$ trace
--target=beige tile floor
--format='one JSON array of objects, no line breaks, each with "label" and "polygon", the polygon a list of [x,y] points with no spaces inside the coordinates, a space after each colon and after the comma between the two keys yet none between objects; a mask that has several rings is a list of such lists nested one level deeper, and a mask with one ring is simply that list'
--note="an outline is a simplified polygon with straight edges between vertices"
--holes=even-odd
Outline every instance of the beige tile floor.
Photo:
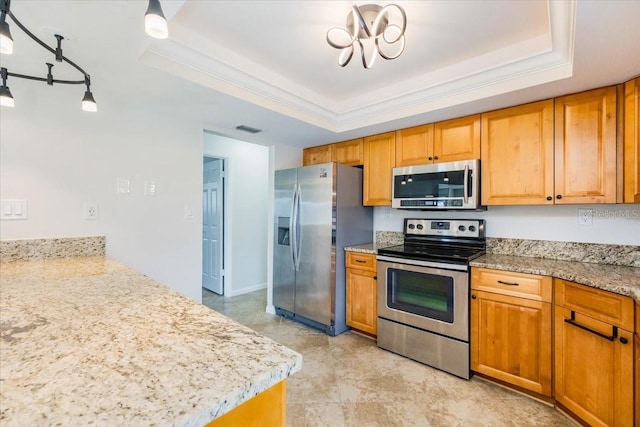
[{"label": "beige tile floor", "polygon": [[573,422],[553,408],[475,377],[467,381],[378,348],[375,341],[350,331],[333,338],[300,324],[265,312],[267,291],[258,291],[226,299],[203,289],[203,304],[301,353],[304,359],[303,369],[287,381],[287,425],[292,427],[313,426],[352,426],[356,427],[375,426],[439,426],[576,426]]}]

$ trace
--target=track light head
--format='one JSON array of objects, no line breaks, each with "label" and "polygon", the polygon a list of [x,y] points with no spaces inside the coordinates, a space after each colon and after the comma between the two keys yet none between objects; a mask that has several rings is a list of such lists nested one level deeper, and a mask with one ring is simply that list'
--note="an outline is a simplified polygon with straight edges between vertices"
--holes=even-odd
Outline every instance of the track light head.
[{"label": "track light head", "polygon": [[0,53],[5,54],[13,54],[13,39],[10,30],[9,25],[6,21],[6,15],[8,11],[8,1],[3,0],[2,7],[0,23]]},{"label": "track light head", "polygon": [[84,96],[82,100],[82,110],[89,112],[97,112],[97,104],[90,90],[90,80],[89,76],[85,76],[85,83],[87,87]]},{"label": "track light head", "polygon": [[4,85],[0,87],[0,106],[9,107],[13,107],[15,106],[15,102],[13,97],[9,89],[6,85]]},{"label": "track light head", "polygon": [[168,25],[159,0],[149,0],[148,8],[145,14],[145,32],[152,37],[160,39],[166,39],[168,36]]}]

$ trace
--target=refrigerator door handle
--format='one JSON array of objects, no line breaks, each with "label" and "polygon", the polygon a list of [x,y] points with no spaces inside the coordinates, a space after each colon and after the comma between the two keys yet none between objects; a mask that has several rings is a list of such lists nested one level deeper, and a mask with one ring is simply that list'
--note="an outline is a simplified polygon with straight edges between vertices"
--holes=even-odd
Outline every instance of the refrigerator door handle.
[{"label": "refrigerator door handle", "polygon": [[302,244],[302,230],[300,227],[300,235],[298,235],[299,224],[300,220],[299,216],[300,212],[301,194],[301,188],[299,183],[297,186],[296,204],[295,211],[296,211],[295,218],[295,222],[294,229],[296,230],[295,235],[295,272],[299,271],[300,261],[300,252]]},{"label": "refrigerator door handle", "polygon": [[290,253],[293,267],[295,270],[296,262],[296,243],[297,239],[296,232],[296,216],[297,194],[297,187],[294,183],[292,194],[293,192],[289,221]]}]

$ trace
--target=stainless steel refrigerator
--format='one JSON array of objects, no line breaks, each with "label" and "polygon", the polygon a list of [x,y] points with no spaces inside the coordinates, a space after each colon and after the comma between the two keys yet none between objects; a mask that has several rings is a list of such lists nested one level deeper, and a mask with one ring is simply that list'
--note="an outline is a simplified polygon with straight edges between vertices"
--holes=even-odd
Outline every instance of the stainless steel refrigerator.
[{"label": "stainless steel refrigerator", "polygon": [[362,207],[362,169],[335,163],[325,163],[316,165],[275,172],[275,207],[273,301],[277,314],[325,331],[328,335],[337,335],[347,330],[345,304],[345,276],[344,247],[371,242],[373,238],[373,216],[372,207]]}]

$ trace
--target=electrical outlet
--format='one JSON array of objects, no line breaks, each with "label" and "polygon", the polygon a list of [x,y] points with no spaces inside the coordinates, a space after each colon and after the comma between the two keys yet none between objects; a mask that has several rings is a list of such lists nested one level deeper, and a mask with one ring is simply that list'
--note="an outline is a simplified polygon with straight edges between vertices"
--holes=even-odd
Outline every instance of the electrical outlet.
[{"label": "electrical outlet", "polygon": [[84,205],[84,219],[87,220],[94,220],[98,219],[98,204],[94,202],[85,202]]},{"label": "electrical outlet", "polygon": [[578,224],[581,225],[587,225],[589,226],[593,224],[593,210],[589,209],[578,209]]}]

